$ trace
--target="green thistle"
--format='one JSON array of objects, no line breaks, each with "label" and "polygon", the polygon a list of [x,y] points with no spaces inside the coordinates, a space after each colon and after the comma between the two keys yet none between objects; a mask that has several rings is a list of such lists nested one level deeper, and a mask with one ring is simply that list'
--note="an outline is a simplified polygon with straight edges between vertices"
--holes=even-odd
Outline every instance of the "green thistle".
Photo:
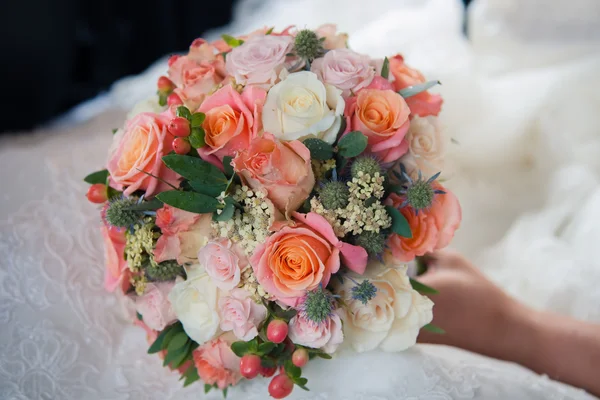
[{"label": "green thistle", "polygon": [[311,61],[320,56],[323,52],[322,42],[314,31],[306,29],[300,31],[296,36],[294,46],[296,54],[303,59]]},{"label": "green thistle", "polygon": [[350,194],[348,186],[344,182],[336,181],[331,181],[324,184],[320,190],[319,195],[321,201],[325,209],[332,210],[346,207],[349,202],[349,198]]},{"label": "green thistle", "polygon": [[129,227],[140,221],[143,216],[143,212],[131,210],[127,209],[137,203],[137,200],[132,198],[123,197],[119,197],[110,201],[106,213],[105,218],[108,224],[117,227]]},{"label": "green thistle", "polygon": [[377,292],[377,288],[368,280],[365,280],[360,283],[355,282],[357,285],[351,288],[352,294],[352,299],[360,301],[365,306],[371,299],[375,297]]},{"label": "green thistle", "polygon": [[359,246],[365,249],[369,255],[375,255],[382,254],[385,248],[386,238],[383,234],[371,231],[364,231],[357,235],[354,239],[354,243]]},{"label": "green thistle", "polygon": [[160,263],[156,263],[151,261],[145,265],[144,269],[146,275],[150,281],[167,281],[174,280],[178,276],[184,276],[184,270],[182,266],[178,264],[175,260],[168,260]]},{"label": "green thistle", "polygon": [[362,172],[372,177],[377,173],[381,174],[382,170],[379,162],[370,156],[359,156],[353,161],[351,168],[351,176],[354,178],[358,177],[358,173]]},{"label": "green thistle", "polygon": [[321,287],[307,293],[300,307],[300,311],[303,316],[310,321],[318,324],[324,322],[331,314],[333,310],[333,302],[334,300],[332,295]]},{"label": "green thistle", "polygon": [[405,197],[405,199],[401,207],[409,206],[414,209],[417,214],[421,210],[429,208],[432,204],[436,194],[445,194],[445,192],[434,188],[432,184],[441,172],[439,172],[428,179],[424,180],[420,170],[418,174],[418,179],[414,180],[404,171],[402,171],[402,175],[407,182],[403,188],[399,193]]}]

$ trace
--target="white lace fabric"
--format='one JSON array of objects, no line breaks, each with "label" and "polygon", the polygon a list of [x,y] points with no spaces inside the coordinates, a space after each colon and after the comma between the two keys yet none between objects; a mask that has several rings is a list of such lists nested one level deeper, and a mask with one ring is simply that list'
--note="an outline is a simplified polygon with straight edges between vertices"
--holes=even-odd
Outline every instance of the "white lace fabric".
[{"label": "white lace fabric", "polygon": [[[465,212],[463,224],[455,245],[475,259],[494,280],[528,304],[600,322],[599,260],[593,257],[600,231],[593,223],[600,214],[599,118],[600,84],[596,76],[600,62],[577,41],[575,47],[563,42],[554,44],[565,56],[560,63],[556,55],[523,67],[531,59],[516,61],[527,46],[525,26],[533,19],[543,21],[544,16],[516,1],[480,0],[471,13],[475,47],[470,47],[460,36],[460,9],[455,1],[431,0],[427,3],[377,0],[367,13],[359,17],[346,2],[335,1],[320,11],[317,0],[287,1],[231,27],[243,31],[266,24],[345,21],[344,30],[354,34],[353,42],[362,52],[404,52],[413,65],[443,80],[444,116],[448,131],[461,143],[453,157],[454,176],[448,183],[460,198]],[[187,399],[222,398],[219,392],[204,396],[201,383],[183,389],[177,374],[166,370],[157,356],[145,354],[148,347],[143,329],[131,325],[117,297],[103,290],[103,253],[98,208],[87,202],[82,177],[102,167],[111,138],[110,130],[122,124],[125,111],[105,111],[107,105],[127,108],[153,91],[154,78],[166,69],[163,62],[141,76],[118,83],[109,95],[78,109],[65,123],[31,135],[0,137],[1,182],[0,241],[0,399],[15,400]],[[290,399],[382,400],[511,399],[594,399],[582,391],[538,375],[515,364],[498,361],[446,346],[419,345],[401,354],[341,352],[334,360],[313,360],[305,370],[311,392],[295,389]],[[229,399],[267,399],[267,379],[243,383],[229,392]],[[585,14],[586,22],[597,8],[597,0],[579,0],[571,19]],[[488,33],[494,22],[511,34],[501,40]],[[585,32],[587,50],[599,44]],[[541,7],[550,1],[528,1]],[[552,0],[553,5],[564,6],[563,0]],[[539,88],[531,94],[521,88]],[[388,10],[382,17],[377,7]]]}]

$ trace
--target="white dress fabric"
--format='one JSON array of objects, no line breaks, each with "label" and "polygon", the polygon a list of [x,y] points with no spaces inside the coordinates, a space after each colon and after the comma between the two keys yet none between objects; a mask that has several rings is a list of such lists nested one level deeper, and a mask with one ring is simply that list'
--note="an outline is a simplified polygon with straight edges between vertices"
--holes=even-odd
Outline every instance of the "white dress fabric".
[{"label": "white dress fabric", "polygon": [[[470,43],[462,35],[462,10],[458,2],[446,0],[412,1],[287,0],[266,2],[246,1],[237,9],[238,21],[226,31],[234,34],[265,25],[311,25],[337,20],[341,29],[350,33],[354,49],[377,56],[402,52],[410,64],[423,70],[427,77],[440,79],[445,102],[442,117],[448,134],[456,140],[451,153],[448,186],[460,197],[465,218],[453,246],[469,255],[493,279],[518,299],[537,307],[600,323],[600,259],[595,252],[600,236],[600,82],[600,2],[596,0],[477,0],[469,13]],[[117,298],[103,290],[103,255],[97,208],[86,201],[82,176],[102,167],[111,138],[110,130],[121,125],[127,109],[153,92],[156,78],[167,69],[163,60],[141,75],[119,81],[108,94],[79,107],[54,126],[33,134],[0,137],[0,327],[0,399],[91,399],[204,399],[202,384],[182,389],[176,373],[169,373],[155,355],[148,355],[144,331],[131,325]],[[304,369],[311,392],[295,389],[290,399],[331,399],[350,400],[425,399],[594,399],[581,390],[551,380],[511,363],[501,362],[446,346],[418,345],[402,354],[341,352],[334,360],[316,360]],[[255,380],[229,390],[229,399],[267,399],[267,380]],[[219,392],[205,398],[221,398]]]}]

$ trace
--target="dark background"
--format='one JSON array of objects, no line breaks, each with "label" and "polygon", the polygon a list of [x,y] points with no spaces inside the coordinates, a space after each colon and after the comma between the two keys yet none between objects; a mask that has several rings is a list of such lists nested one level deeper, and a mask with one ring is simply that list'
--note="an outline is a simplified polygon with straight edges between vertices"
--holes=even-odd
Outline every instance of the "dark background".
[{"label": "dark background", "polygon": [[2,79],[3,106],[3,111],[0,115],[0,132],[30,129],[60,114],[76,104],[95,96],[123,76],[140,73],[162,55],[186,50],[192,40],[202,35],[206,30],[227,24],[231,19],[234,0],[30,0],[5,0],[0,3],[0,41],[0,75]]}]

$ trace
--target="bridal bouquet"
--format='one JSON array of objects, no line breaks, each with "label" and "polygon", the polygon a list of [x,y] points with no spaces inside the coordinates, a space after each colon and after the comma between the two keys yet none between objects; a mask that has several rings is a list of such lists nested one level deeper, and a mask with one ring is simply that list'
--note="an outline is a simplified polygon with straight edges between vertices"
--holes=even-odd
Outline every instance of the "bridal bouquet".
[{"label": "bridal bouquet", "polygon": [[401,351],[415,344],[420,328],[439,330],[431,325],[433,303],[423,295],[434,291],[407,276],[406,262],[449,244],[461,221],[461,210],[456,197],[439,182],[446,140],[436,121],[443,99],[427,91],[438,82],[428,81],[399,55],[377,60],[346,48],[347,37],[328,24],[315,30],[262,30],[240,37],[225,36],[216,42],[194,40],[187,55],[170,57],[168,75],[159,78],[157,96],[136,106],[122,129],[116,130],[105,169],[87,176],[89,201],[101,204],[106,262],[105,289],[122,291],[136,306],[135,323],[145,328],[150,344],[148,353],[157,353],[171,369],[180,371],[184,386],[201,379],[207,391],[215,387],[225,391],[245,378],[272,377],[268,391],[273,398],[287,397],[295,385],[307,390],[301,368],[314,357],[329,359],[343,345],[360,352],[372,350]]}]

